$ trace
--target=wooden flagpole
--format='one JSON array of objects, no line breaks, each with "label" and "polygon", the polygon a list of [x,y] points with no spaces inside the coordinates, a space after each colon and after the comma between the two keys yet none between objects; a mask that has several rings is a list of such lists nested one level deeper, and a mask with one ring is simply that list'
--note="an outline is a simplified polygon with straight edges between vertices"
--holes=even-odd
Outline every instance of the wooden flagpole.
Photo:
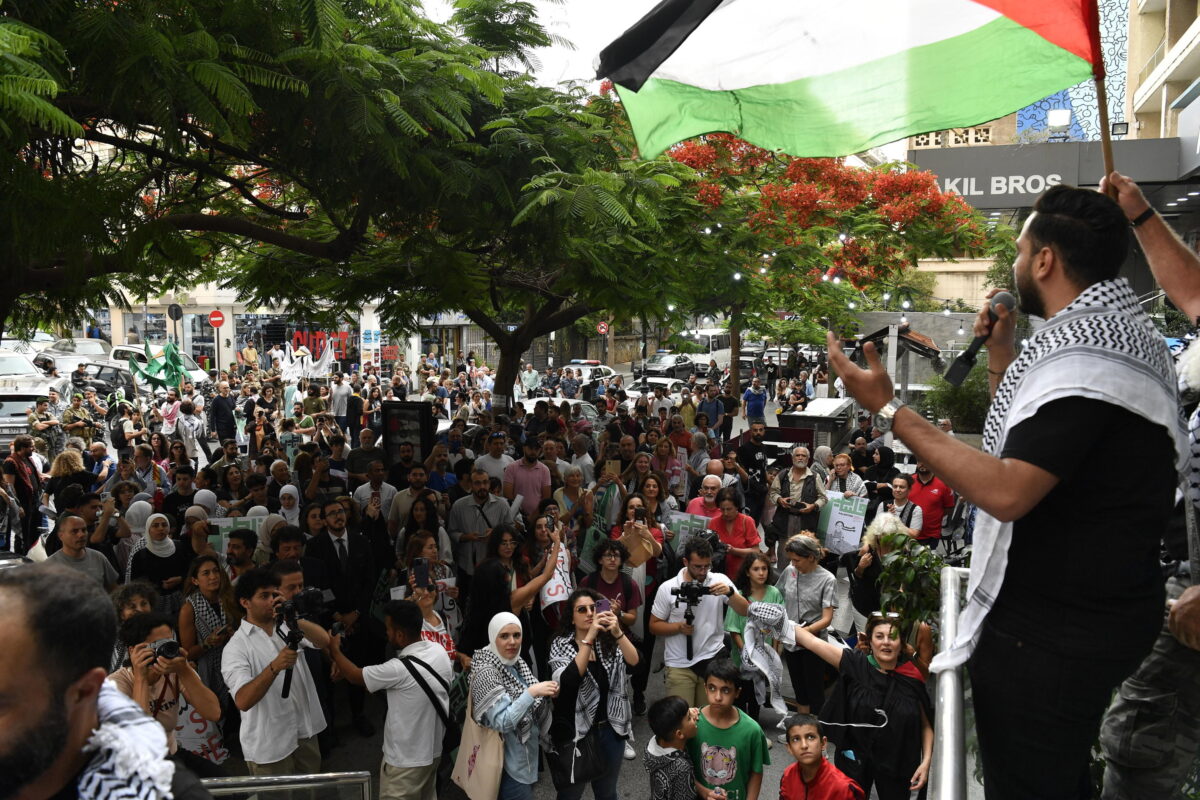
[{"label": "wooden flagpole", "polygon": [[[1090,36],[1094,54],[1093,69],[1093,77],[1098,108],[1098,119],[1101,136],[1102,153],[1105,177],[1115,171],[1110,125],[1109,121],[1105,83],[1105,70],[1099,23],[1099,9],[1097,0],[1089,0],[1088,7]],[[1107,194],[1115,200],[1117,192],[1110,182],[1106,188]]]}]

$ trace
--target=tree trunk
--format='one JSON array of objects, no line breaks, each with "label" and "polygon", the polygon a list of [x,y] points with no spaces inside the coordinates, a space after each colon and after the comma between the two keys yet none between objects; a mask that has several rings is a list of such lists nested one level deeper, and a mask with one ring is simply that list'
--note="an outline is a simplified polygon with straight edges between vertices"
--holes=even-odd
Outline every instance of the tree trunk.
[{"label": "tree trunk", "polygon": [[740,337],[743,326],[741,316],[742,308],[740,304],[736,304],[731,308],[729,329],[730,339],[730,353],[729,380],[732,394],[740,399]]},{"label": "tree trunk", "polygon": [[517,381],[523,364],[521,357],[528,345],[523,339],[514,336],[499,345],[499,357],[495,377],[492,406],[494,413],[509,413],[514,403],[524,399],[523,391],[517,398],[512,396],[513,386]]}]

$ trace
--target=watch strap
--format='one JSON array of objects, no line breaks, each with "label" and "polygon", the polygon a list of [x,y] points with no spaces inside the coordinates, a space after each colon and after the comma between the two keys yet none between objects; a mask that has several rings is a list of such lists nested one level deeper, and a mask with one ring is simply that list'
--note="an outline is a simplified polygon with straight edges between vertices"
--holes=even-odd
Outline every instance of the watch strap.
[{"label": "watch strap", "polygon": [[1149,207],[1132,220],[1130,222],[1131,227],[1136,228],[1144,223],[1154,216],[1156,212],[1153,207]]}]

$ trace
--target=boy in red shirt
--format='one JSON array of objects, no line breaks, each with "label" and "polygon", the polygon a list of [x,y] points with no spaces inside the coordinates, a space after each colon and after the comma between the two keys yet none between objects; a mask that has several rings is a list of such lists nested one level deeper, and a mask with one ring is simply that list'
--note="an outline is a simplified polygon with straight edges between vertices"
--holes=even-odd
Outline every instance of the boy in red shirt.
[{"label": "boy in red shirt", "polygon": [[827,740],[820,732],[818,718],[812,715],[802,714],[791,717],[787,723],[787,748],[797,761],[786,768],[781,779],[779,794],[780,800],[864,800],[865,796],[860,786],[825,759],[823,753]]}]

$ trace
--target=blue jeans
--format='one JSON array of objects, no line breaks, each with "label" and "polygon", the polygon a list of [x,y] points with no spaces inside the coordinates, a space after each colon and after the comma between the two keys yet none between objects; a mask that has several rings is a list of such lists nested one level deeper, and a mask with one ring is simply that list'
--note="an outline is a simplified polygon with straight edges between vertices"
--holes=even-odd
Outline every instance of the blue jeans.
[{"label": "blue jeans", "polygon": [[[617,800],[617,785],[623,760],[625,740],[619,737],[608,724],[602,724],[598,736],[602,758],[606,762],[608,769],[604,776],[591,782],[594,800]],[[577,784],[557,792],[557,800],[580,800],[583,796],[588,784]]]},{"label": "blue jeans", "polygon": [[520,783],[509,776],[506,772],[502,772],[502,778],[498,795],[498,800],[531,800],[533,795],[533,786],[528,784]]}]

